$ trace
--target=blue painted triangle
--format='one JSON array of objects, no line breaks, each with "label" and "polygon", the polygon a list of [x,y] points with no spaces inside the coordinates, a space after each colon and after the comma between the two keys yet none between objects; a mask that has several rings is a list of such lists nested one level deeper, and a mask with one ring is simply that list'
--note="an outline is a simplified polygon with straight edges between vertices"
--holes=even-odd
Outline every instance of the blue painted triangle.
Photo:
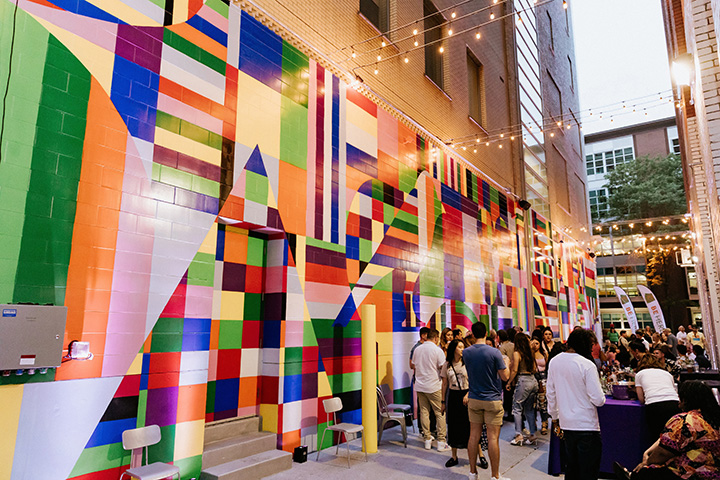
[{"label": "blue painted triangle", "polygon": [[262,158],[258,145],[256,145],[248,160],[246,164],[245,169],[266,177],[267,175]]}]

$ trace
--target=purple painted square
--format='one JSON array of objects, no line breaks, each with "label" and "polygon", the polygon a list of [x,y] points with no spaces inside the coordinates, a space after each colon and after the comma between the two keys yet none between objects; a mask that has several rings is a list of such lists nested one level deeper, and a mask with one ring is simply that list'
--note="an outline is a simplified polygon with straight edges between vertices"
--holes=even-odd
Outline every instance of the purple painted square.
[{"label": "purple painted square", "polygon": [[168,388],[148,389],[147,394],[146,421],[146,425],[158,424],[161,427],[176,424],[178,396],[179,387],[170,387]]},{"label": "purple painted square", "polygon": [[225,262],[223,266],[223,276],[222,289],[228,291],[244,291],[245,289],[246,265],[229,262]]}]

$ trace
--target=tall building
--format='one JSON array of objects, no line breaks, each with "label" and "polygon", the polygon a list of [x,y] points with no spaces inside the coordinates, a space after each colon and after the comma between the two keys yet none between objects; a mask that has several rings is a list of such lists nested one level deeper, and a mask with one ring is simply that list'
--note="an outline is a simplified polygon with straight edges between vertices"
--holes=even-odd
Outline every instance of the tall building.
[{"label": "tall building", "polygon": [[157,423],[163,431],[155,459],[179,465],[184,479],[200,475],[205,424],[248,415],[262,415],[263,429],[276,433],[279,449],[328,447],[317,442],[327,426],[321,399],[341,397],[344,421],[361,421],[361,306],[375,306],[377,345],[378,380],[392,389],[397,403],[412,401],[408,355],[422,325],[439,329],[484,321],[491,329],[548,324],[562,339],[574,325],[591,326],[598,312],[594,262],[590,257],[584,164],[576,120],[577,102],[568,3],[558,0],[536,2],[360,0],[324,2],[119,0],[111,2],[33,0],[14,4],[0,1],[0,84],[4,84],[0,138],[1,304],[38,303],[68,307],[62,343],[87,342],[93,359],[67,361],[45,372],[32,352],[0,367],[0,416],[5,446],[0,453],[0,479],[116,479],[130,461],[119,440],[124,429]]},{"label": "tall building", "polygon": [[[597,286],[603,326],[606,330],[612,324],[619,330],[631,330],[613,287],[617,285],[627,293],[633,303],[640,327],[654,326],[649,311],[637,289],[638,285],[653,285],[653,279],[659,284],[653,287],[663,308],[666,324],[675,331],[679,325],[687,325],[701,319],[701,312],[698,305],[697,276],[693,262],[688,262],[691,239],[687,217],[683,215],[617,221],[609,216],[609,194],[605,176],[618,166],[642,157],[661,157],[681,153],[675,118],[667,118],[599,132],[584,136],[589,202],[594,232],[597,236],[592,249],[597,256]],[[653,268],[662,259],[663,272]]]},{"label": "tall building", "polygon": [[704,0],[700,1],[662,0],[669,61],[673,67],[673,85],[677,102],[676,114],[689,208],[692,218],[694,255],[697,259],[697,266],[700,302],[705,333],[712,346],[709,353],[716,365],[719,358],[718,345],[718,328],[720,320],[720,281],[718,259],[720,244],[720,215],[717,171],[720,164],[720,93],[717,87],[717,80],[720,73],[720,60],[718,56],[718,18],[720,7],[716,1]]}]

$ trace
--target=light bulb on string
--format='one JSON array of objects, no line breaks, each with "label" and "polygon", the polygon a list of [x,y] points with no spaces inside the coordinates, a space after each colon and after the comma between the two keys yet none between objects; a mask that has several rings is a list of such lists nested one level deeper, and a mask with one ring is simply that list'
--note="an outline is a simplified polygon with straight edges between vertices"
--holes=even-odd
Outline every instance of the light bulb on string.
[{"label": "light bulb on string", "polygon": [[494,20],[495,19],[495,15],[496,14],[492,13],[490,15],[490,20]]},{"label": "light bulb on string", "polygon": [[442,47],[439,47],[439,53],[443,53],[444,51],[444,47],[440,46]]},{"label": "light bulb on string", "polygon": [[418,30],[416,29],[414,29],[412,33],[414,34],[412,35],[416,35],[418,34]]},{"label": "light bulb on string", "polygon": [[381,45],[383,48],[386,47],[386,42],[383,40],[381,43]]},{"label": "light bulb on string", "polygon": [[409,58],[406,56],[404,59],[404,61],[406,64],[409,63]]},{"label": "light bulb on string", "polygon": [[479,32],[477,32],[475,36],[478,41],[481,37],[481,33]]},{"label": "light bulb on string", "polygon": [[451,14],[451,18],[453,19],[456,18],[456,12],[452,12]]},{"label": "light bulb on string", "polygon": [[414,41],[414,46],[417,47],[419,45],[417,40]]},{"label": "light bulb on string", "polygon": [[377,61],[381,61],[382,58],[381,55],[378,55],[377,57]]},{"label": "light bulb on string", "polygon": [[568,4],[567,0],[564,0],[563,3],[563,9],[567,10],[568,8]]},{"label": "light bulb on string", "polygon": [[448,31],[448,36],[451,36],[453,33],[453,31],[451,27]]}]

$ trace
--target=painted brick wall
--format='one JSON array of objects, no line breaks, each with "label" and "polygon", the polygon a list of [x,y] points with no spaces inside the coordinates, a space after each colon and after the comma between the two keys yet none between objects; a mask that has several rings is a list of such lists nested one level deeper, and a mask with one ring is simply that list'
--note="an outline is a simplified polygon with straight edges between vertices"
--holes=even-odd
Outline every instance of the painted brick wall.
[{"label": "painted brick wall", "polygon": [[[278,448],[291,449],[302,442],[315,448],[326,425],[320,399],[340,395],[345,405],[343,419],[360,421],[360,305],[376,304],[380,379],[391,386],[399,402],[411,397],[407,356],[422,324],[439,328],[483,321],[493,328],[529,327],[533,311],[554,319],[553,327],[560,335],[576,324],[589,325],[596,311],[593,264],[581,248],[532,211],[525,213],[506,195],[441,146],[422,137],[244,11],[216,0],[171,10],[153,1],[108,5],[104,11],[85,1],[49,8],[45,2],[26,2],[16,14],[6,3],[0,6],[3,58],[25,68],[10,75],[6,125],[24,125],[15,137],[4,131],[0,164],[0,216],[6,224],[0,302],[30,301],[64,303],[69,310],[66,340],[89,340],[94,360],[68,363],[46,375],[0,377],[1,424],[17,434],[5,437],[0,454],[0,478],[115,479],[130,461],[119,440],[123,429],[160,424],[164,438],[149,457],[179,465],[184,479],[199,475],[205,421],[259,413],[266,429],[277,433]],[[542,281],[530,287],[524,267],[526,230],[546,258],[534,267]],[[4,32],[16,30],[14,47]]]}]

